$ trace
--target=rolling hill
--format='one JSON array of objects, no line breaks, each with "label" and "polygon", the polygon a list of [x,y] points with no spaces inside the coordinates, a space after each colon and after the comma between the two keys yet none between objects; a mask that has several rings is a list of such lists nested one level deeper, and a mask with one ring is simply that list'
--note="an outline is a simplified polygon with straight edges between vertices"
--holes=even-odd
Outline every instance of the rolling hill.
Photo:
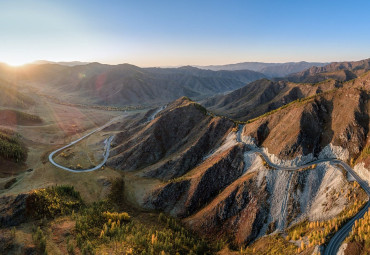
[{"label": "rolling hill", "polygon": [[130,105],[153,105],[164,104],[182,96],[187,96],[197,99],[203,98],[239,88],[252,81],[265,77],[262,73],[247,70],[239,71],[215,71],[203,70],[191,67],[171,68],[141,68],[127,64],[110,66],[97,63],[91,63],[86,65],[66,66],[55,64],[33,65],[29,65],[10,70],[7,68],[0,68],[0,76],[4,79],[16,81],[19,83],[36,86],[47,94],[58,94],[63,100],[73,103],[98,104],[119,106]]}]

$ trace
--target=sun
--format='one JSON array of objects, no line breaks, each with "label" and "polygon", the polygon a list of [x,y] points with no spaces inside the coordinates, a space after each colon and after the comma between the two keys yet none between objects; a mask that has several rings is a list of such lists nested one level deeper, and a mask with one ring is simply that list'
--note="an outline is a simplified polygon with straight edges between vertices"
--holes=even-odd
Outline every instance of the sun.
[{"label": "sun", "polygon": [[15,67],[23,66],[23,65],[33,62],[33,60],[31,60],[24,58],[11,58],[13,59],[8,59],[3,61],[10,66]]}]

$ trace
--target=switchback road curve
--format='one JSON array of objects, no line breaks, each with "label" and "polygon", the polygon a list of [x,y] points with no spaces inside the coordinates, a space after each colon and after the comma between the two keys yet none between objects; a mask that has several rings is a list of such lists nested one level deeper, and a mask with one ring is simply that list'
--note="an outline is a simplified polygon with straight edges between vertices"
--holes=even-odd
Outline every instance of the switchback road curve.
[{"label": "switchback road curve", "polygon": [[[366,181],[362,180],[352,168],[346,163],[338,159],[333,158],[323,159],[316,160],[300,166],[290,167],[280,166],[275,164],[271,162],[267,155],[259,148],[253,148],[251,151],[256,153],[262,156],[265,161],[276,170],[287,171],[297,171],[303,168],[311,166],[315,164],[326,162],[337,165],[341,165],[349,174],[353,176],[356,181],[357,181],[367,194],[370,198],[370,188]],[[337,253],[342,243],[350,232],[355,221],[363,217],[366,212],[370,207],[370,201],[368,201],[362,209],[350,220],[340,229],[336,232],[329,242],[325,249],[324,255],[332,255]],[[239,128],[237,132],[237,142],[243,143],[241,137],[241,133],[243,129],[244,125],[239,125]]]}]

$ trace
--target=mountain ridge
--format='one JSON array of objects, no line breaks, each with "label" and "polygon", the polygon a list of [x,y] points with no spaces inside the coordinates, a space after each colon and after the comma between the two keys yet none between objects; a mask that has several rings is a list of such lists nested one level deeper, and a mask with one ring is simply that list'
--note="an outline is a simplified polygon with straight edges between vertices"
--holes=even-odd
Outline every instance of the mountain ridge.
[{"label": "mountain ridge", "polygon": [[273,63],[255,62],[244,62],[233,64],[222,65],[202,66],[195,66],[203,69],[207,69],[216,71],[219,70],[242,70],[246,69],[254,71],[260,72],[271,78],[276,77],[283,77],[289,74],[295,73],[306,69],[313,66],[323,66],[329,64],[324,62],[311,62],[301,61],[299,62]]}]

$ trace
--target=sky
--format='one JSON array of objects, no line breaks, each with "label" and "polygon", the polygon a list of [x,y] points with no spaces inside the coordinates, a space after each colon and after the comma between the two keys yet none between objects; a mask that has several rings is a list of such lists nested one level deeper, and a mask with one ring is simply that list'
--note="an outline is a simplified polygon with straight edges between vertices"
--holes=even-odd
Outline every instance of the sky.
[{"label": "sky", "polygon": [[152,66],[206,65],[219,64],[226,64],[251,61],[264,62],[281,62],[310,61],[325,62],[358,60],[370,57],[370,1],[312,0],[223,0],[144,0],[121,1],[73,0],[0,0],[0,61],[13,65],[18,65],[37,60],[64,61],[93,61],[110,64],[129,63],[143,67]]}]

